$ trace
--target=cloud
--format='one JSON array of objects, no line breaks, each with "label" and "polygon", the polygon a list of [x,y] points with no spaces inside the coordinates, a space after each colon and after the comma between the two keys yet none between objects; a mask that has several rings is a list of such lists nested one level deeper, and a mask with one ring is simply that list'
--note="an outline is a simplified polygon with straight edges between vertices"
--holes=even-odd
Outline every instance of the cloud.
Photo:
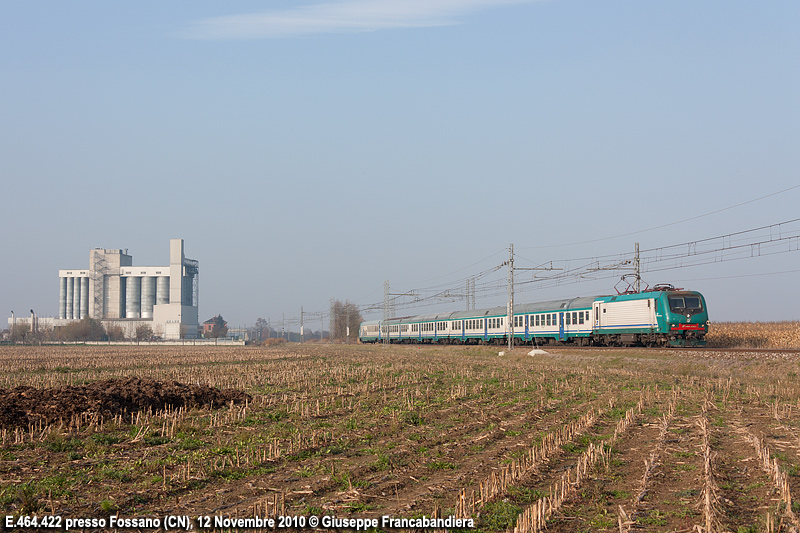
[{"label": "cloud", "polygon": [[276,38],[322,33],[343,33],[366,32],[395,28],[413,28],[442,26],[458,24],[458,17],[484,9],[501,6],[528,3],[535,0],[347,0],[313,4],[290,9],[209,18],[195,21],[179,33],[180,37],[194,39],[219,39],[217,40]]}]

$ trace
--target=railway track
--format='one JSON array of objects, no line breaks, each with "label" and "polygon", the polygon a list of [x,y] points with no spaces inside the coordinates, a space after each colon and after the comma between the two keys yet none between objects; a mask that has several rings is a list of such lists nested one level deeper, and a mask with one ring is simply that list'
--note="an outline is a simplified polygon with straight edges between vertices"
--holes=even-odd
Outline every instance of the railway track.
[{"label": "railway track", "polygon": [[752,348],[736,348],[682,347],[667,348],[661,347],[650,348],[642,347],[613,347],[554,345],[544,345],[531,348],[540,348],[545,350],[560,349],[564,349],[584,351],[624,351],[647,350],[648,352],[657,351],[661,351],[667,353],[678,351],[686,351],[699,353],[704,352],[737,353],[769,353],[792,354],[800,354],[800,348],[782,349]]}]

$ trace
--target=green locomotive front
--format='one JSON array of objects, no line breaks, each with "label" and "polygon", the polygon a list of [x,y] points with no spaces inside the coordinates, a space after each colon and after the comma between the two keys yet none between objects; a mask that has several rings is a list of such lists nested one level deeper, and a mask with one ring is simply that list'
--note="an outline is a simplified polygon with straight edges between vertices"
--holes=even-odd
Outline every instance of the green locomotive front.
[{"label": "green locomotive front", "polygon": [[674,290],[676,291],[665,291],[660,299],[662,309],[664,309],[663,324],[659,323],[663,331],[668,337],[668,345],[673,346],[704,346],[709,322],[706,306],[703,296],[699,292]]}]

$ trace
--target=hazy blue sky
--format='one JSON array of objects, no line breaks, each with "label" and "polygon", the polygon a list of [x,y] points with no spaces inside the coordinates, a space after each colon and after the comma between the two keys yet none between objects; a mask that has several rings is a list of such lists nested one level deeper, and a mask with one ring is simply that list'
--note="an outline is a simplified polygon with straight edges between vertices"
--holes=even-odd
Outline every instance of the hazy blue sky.
[{"label": "hazy blue sky", "polygon": [[[187,256],[200,260],[200,320],[221,313],[233,325],[308,311],[326,311],[331,297],[363,304],[382,301],[384,279],[398,292],[436,285],[460,290],[463,278],[500,264],[514,242],[518,266],[632,252],[637,240],[645,250],[726,234],[800,217],[800,151],[800,3],[793,1],[403,0],[190,2],[5,2],[0,5],[0,188],[6,232],[0,255],[0,314],[35,309],[43,316],[57,314],[59,268],[87,268],[90,248],[127,248],[138,266],[167,264],[169,238],[184,238]],[[647,283],[669,282],[705,293],[712,321],[800,319],[800,253],[793,252],[644,274]],[[613,292],[615,278],[524,292],[517,302]],[[478,307],[504,304],[502,290],[478,294]],[[457,301],[421,308],[421,312],[465,307]],[[504,269],[481,280],[506,279]],[[787,192],[714,213],[783,190]],[[707,213],[715,214],[638,233]]]}]

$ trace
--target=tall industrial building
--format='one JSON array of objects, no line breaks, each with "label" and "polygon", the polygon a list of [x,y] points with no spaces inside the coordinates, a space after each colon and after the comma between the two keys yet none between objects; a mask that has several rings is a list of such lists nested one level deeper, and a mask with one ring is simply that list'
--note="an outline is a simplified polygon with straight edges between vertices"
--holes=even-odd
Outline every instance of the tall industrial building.
[{"label": "tall industrial building", "polygon": [[90,251],[89,270],[59,270],[60,291],[59,304],[59,320],[74,320],[89,317],[120,325],[127,332],[133,331],[141,324],[150,325],[155,335],[166,339],[193,338],[197,336],[198,320],[199,273],[198,261],[186,258],[184,254],[184,243],[182,239],[171,239],[170,244],[170,262],[168,266],[155,267],[147,266],[133,266],[132,256],[120,249],[94,249]]}]

